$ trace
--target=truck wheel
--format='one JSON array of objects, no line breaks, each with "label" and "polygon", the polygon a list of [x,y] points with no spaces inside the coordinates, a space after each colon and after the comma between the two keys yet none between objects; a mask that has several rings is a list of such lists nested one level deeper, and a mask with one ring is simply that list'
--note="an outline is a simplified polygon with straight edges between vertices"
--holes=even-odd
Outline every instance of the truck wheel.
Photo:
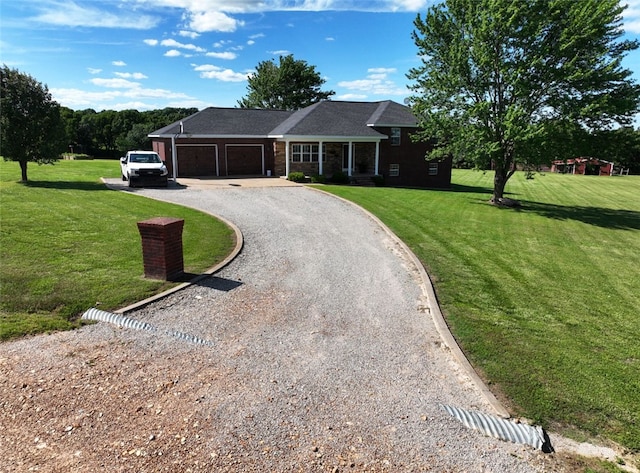
[{"label": "truck wheel", "polygon": [[121,176],[122,181],[127,181],[127,179],[125,175],[123,173]]}]

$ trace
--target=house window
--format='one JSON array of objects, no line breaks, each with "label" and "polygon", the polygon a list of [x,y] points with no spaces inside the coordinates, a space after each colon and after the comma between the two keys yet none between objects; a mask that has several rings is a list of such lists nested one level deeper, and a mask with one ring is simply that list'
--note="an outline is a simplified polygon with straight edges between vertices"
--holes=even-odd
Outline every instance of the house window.
[{"label": "house window", "polygon": [[431,162],[430,164],[429,162],[428,175],[432,176],[438,174],[438,163],[436,162]]},{"label": "house window", "polygon": [[390,143],[391,145],[396,146],[400,145],[401,143],[401,129],[399,128],[394,128],[391,128]]},{"label": "house window", "polygon": [[390,164],[389,175],[391,177],[398,177],[399,175],[399,164]]},{"label": "house window", "polygon": [[[292,144],[291,162],[318,162],[319,149],[319,145],[315,144]],[[326,159],[326,148],[323,146],[322,160],[325,161]]]}]

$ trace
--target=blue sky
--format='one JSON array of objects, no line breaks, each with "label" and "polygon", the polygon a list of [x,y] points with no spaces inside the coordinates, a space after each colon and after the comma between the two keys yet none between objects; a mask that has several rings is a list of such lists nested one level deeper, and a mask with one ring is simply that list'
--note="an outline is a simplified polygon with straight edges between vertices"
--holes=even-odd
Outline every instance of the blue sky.
[{"label": "blue sky", "polygon": [[[208,106],[234,107],[247,92],[246,76],[261,62],[289,54],[314,66],[326,80],[323,90],[335,90],[334,100],[394,100],[401,103],[408,94],[406,72],[418,64],[417,50],[411,38],[416,13],[424,13],[433,0],[3,0],[0,6],[0,62],[29,74],[48,86],[55,100],[72,109],[132,109],[145,110],[169,107],[195,107],[201,109]],[[640,0],[627,0],[630,5],[625,15],[625,29],[630,39],[640,38]],[[636,51],[626,59],[625,66],[634,71],[636,80],[640,83],[640,52]]]}]

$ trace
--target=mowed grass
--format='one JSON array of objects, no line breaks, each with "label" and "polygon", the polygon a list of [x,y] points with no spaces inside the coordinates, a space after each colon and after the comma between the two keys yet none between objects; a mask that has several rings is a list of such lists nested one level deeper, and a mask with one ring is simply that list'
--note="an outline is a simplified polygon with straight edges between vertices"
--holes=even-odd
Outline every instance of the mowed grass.
[{"label": "mowed grass", "polygon": [[327,186],[322,188],[356,202],[380,217],[421,259],[432,278],[447,321],[466,354],[495,391],[514,412],[549,427],[578,435],[599,436],[619,442],[636,453],[640,451],[640,176],[602,177],[545,174],[528,181],[520,172],[507,183],[508,196],[522,201],[522,209],[503,209],[489,205],[493,173],[454,170],[452,189],[447,191]]},{"label": "mowed grass", "polygon": [[159,216],[183,218],[185,222],[183,233],[184,264],[186,273],[199,273],[225,258],[233,248],[235,236],[229,227],[211,216],[190,209],[108,189],[99,181],[100,177],[119,177],[119,163],[115,161],[62,161],[52,165],[39,166],[31,163],[28,168],[30,181],[27,185],[20,183],[19,164],[0,160],[0,340],[33,333],[72,328],[79,325],[78,316],[91,307],[112,310],[145,298],[176,284],[145,279],[140,236],[136,222]]}]

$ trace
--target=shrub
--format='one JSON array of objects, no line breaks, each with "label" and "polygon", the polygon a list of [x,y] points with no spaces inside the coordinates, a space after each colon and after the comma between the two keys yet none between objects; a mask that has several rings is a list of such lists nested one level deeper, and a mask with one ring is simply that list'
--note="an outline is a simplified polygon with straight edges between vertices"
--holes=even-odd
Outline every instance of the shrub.
[{"label": "shrub", "polygon": [[372,181],[373,181],[376,187],[380,187],[384,186],[385,182],[384,177],[383,175],[376,175],[372,177]]},{"label": "shrub", "polygon": [[338,171],[334,172],[331,178],[331,182],[338,184],[348,184],[350,181],[349,176],[345,173],[341,171]]},{"label": "shrub", "polygon": [[314,183],[324,184],[326,181],[326,177],[323,175],[313,175],[311,178],[311,182]]},{"label": "shrub", "polygon": [[306,181],[306,178],[303,172],[290,172],[287,179],[293,182],[297,182],[301,183]]}]

